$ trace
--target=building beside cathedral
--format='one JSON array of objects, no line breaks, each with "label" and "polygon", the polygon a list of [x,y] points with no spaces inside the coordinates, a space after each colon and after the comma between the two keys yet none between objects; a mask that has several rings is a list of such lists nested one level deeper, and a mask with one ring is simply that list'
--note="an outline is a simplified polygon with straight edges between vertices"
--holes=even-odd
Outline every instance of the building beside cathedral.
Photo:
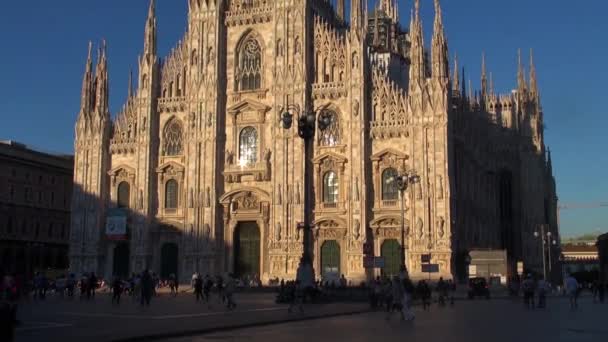
[{"label": "building beside cathedral", "polygon": [[[302,250],[302,234],[297,225],[304,220],[304,191],[310,191],[313,228],[311,247],[317,276],[328,277],[339,273],[356,282],[380,274],[396,274],[401,263],[401,216],[399,191],[391,180],[399,172],[415,170],[421,181],[410,186],[405,195],[405,262],[412,277],[423,277],[421,256],[428,253],[439,268],[438,277],[465,277],[468,252],[478,248],[507,250],[510,274],[515,274],[517,261],[523,261],[528,268],[541,270],[543,258],[532,233],[543,223],[557,235],[556,192],[549,153],[544,144],[542,111],[533,60],[526,74],[520,58],[516,89],[506,94],[495,93],[484,63],[480,91],[466,90],[465,78],[456,63],[451,71],[439,0],[435,1],[434,31],[429,46],[424,43],[419,0],[415,1],[409,29],[400,27],[396,1],[382,0],[368,10],[363,0],[351,0],[348,17],[344,0],[333,5],[327,0],[188,0],[187,32],[164,59],[157,55],[157,23],[154,1],[150,5],[137,77],[120,112],[113,119],[108,106],[108,63],[105,44],[100,47],[95,67],[89,49],[76,128],[74,182],[71,237],[71,268],[76,272],[92,271],[109,276],[126,274],[148,268],[166,277],[173,272],[185,281],[195,271],[212,274],[231,272],[241,276],[258,276],[263,280],[294,277]],[[326,113],[331,118],[328,129],[316,131],[312,161],[304,161],[303,145],[296,128],[282,129],[281,114],[290,107],[296,116],[306,109]],[[384,269],[364,269],[364,243],[372,243],[375,256],[384,256]],[[303,182],[305,166],[313,173],[313,184],[305,189]]]}]

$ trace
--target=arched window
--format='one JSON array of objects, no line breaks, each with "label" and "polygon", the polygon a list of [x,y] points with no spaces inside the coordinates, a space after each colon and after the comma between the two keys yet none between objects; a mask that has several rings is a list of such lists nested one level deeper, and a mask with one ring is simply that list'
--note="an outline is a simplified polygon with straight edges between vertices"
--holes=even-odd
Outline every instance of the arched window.
[{"label": "arched window", "polygon": [[117,206],[120,208],[129,208],[130,204],[130,186],[128,182],[124,181],[118,185],[117,194]]},{"label": "arched window", "polygon": [[325,115],[327,115],[330,119],[330,123],[328,127],[324,130],[320,130],[319,135],[319,142],[321,146],[335,146],[339,144],[340,140],[340,133],[339,116],[333,111],[325,111]]},{"label": "arched window", "polygon": [[335,172],[329,171],[324,175],[323,184],[323,199],[324,203],[338,203],[339,188],[338,177]]},{"label": "arched window", "polygon": [[237,90],[243,91],[259,89],[261,88],[262,52],[259,42],[253,37],[248,37],[241,45],[238,57],[238,67],[236,75],[236,80]]},{"label": "arched window", "polygon": [[257,150],[258,138],[256,129],[250,126],[244,128],[241,132],[239,138],[239,165],[244,166],[253,164],[257,162]]},{"label": "arched window", "polygon": [[178,119],[173,118],[166,124],[163,137],[164,139],[163,150],[163,154],[167,156],[173,156],[182,154],[182,126]]},{"label": "arched window", "polygon": [[398,190],[395,178],[397,175],[397,171],[393,168],[388,168],[383,171],[382,176],[382,200],[397,200],[399,195],[398,194]]},{"label": "arched window", "polygon": [[178,181],[172,179],[168,181],[167,182],[165,186],[165,208],[168,209],[177,209],[179,204],[178,202],[179,188]]}]

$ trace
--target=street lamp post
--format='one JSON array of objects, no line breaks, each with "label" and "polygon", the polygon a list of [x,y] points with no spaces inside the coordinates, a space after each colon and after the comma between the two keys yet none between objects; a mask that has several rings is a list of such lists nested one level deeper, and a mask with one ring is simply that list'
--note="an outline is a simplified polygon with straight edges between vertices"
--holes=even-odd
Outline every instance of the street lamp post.
[{"label": "street lamp post", "polygon": [[536,238],[540,238],[541,242],[541,248],[543,271],[543,275],[545,280],[547,280],[547,268],[546,264],[547,262],[545,253],[548,252],[549,273],[551,270],[551,250],[552,246],[557,244],[556,240],[551,240],[552,234],[550,231],[545,232],[545,228],[546,224],[539,224],[540,232],[535,230],[534,235]]},{"label": "street lamp post", "polygon": [[[311,189],[312,183],[311,178],[312,174],[310,169],[307,164],[311,158],[312,149],[315,133],[317,121],[317,115],[315,110],[301,110],[298,105],[290,105],[285,108],[281,118],[281,124],[284,129],[289,130],[293,123],[294,112],[298,118],[298,136],[304,140],[304,179],[303,183],[304,187],[303,250],[302,259],[303,266],[309,266],[312,270],[312,259],[310,250],[311,230],[311,224],[310,220],[312,215],[311,200]],[[318,124],[321,131],[325,130],[331,123],[332,117],[328,112],[320,110],[318,117]]]},{"label": "street lamp post", "polygon": [[409,171],[402,174],[397,175],[388,181],[395,182],[395,185],[399,191],[400,195],[401,205],[401,271],[406,271],[405,256],[405,197],[405,193],[408,188],[410,183],[417,183],[419,180],[419,176],[413,171]]}]

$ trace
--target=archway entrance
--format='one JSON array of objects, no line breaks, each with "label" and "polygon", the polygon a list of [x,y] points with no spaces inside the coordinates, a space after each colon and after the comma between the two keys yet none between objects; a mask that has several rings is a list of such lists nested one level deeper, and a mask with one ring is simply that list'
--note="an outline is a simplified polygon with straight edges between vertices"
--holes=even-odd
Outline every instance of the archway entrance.
[{"label": "archway entrance", "polygon": [[128,243],[121,243],[114,247],[113,258],[113,276],[119,277],[125,279],[129,276],[130,251]]},{"label": "archway entrance", "polygon": [[337,280],[340,276],[340,247],[337,241],[333,240],[325,241],[321,247],[321,271],[322,279],[327,280]]},{"label": "archway entrance", "polygon": [[162,245],[161,252],[161,273],[160,275],[162,279],[168,279],[171,274],[175,275],[176,279],[178,279],[178,246],[174,243],[166,243]]},{"label": "archway entrance", "polygon": [[235,231],[234,242],[234,269],[235,275],[239,277],[250,276],[260,276],[260,233],[259,228],[256,222],[243,222],[239,223]]},{"label": "archway entrance", "polygon": [[398,241],[394,239],[390,239],[384,241],[381,247],[381,256],[384,258],[385,266],[382,270],[382,275],[387,277],[391,277],[398,274],[400,269],[401,263],[401,247]]}]

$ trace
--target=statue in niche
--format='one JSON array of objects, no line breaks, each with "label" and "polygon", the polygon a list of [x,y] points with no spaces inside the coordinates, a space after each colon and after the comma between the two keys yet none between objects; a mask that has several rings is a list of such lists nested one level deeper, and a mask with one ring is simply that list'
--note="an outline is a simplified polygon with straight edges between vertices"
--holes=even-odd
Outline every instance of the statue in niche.
[{"label": "statue in niche", "polygon": [[208,112],[207,117],[207,126],[210,127],[212,126],[213,122],[213,114],[212,112]]},{"label": "statue in niche", "polygon": [[194,112],[192,112],[189,114],[189,118],[190,124],[192,129],[194,129],[196,124],[196,116]]},{"label": "statue in niche", "polygon": [[207,243],[208,242],[210,241],[211,233],[211,229],[209,224],[205,224],[204,229],[204,239]]},{"label": "statue in niche", "polygon": [[354,100],[353,105],[353,114],[356,118],[359,114],[359,102],[356,100]]},{"label": "statue in niche", "polygon": [[443,238],[445,234],[445,221],[443,217],[441,215],[438,219],[437,224],[438,230],[438,234],[440,238]]},{"label": "statue in niche", "polygon": [[359,202],[360,198],[359,193],[359,181],[358,177],[355,178],[354,187],[354,200],[355,202]]},{"label": "statue in niche", "polygon": [[211,207],[211,192],[210,187],[208,187],[206,188],[205,205],[207,208]]},{"label": "statue in niche", "polygon": [[296,230],[296,241],[300,241],[301,237],[301,229],[299,228],[294,229]]},{"label": "statue in niche", "polygon": [[268,163],[270,163],[271,155],[271,151],[270,149],[266,149],[264,155],[264,160]]},{"label": "statue in niche", "polygon": [[277,198],[277,202],[280,206],[282,203],[282,191],[281,184],[278,184]]},{"label": "statue in niche", "polygon": [[437,190],[438,194],[437,195],[438,199],[443,199],[443,194],[444,190],[443,185],[443,178],[442,176],[438,176],[437,179]]},{"label": "statue in niche", "polygon": [[416,227],[417,232],[418,236],[419,239],[423,238],[424,235],[423,222],[421,218],[417,218]]},{"label": "statue in niche", "polygon": [[234,153],[231,151],[226,151],[226,165],[229,165],[227,166],[233,165],[234,161]]},{"label": "statue in niche", "polygon": [[276,241],[281,241],[282,235],[282,228],[280,222],[277,222],[275,226],[275,237]]},{"label": "statue in niche", "polygon": [[415,183],[416,191],[416,198],[419,200],[423,199],[422,198],[422,184],[420,183],[416,184]]},{"label": "statue in niche", "polygon": [[360,222],[357,218],[355,221],[354,219],[354,229],[353,233],[356,240],[360,240],[359,239],[361,235],[361,227]]}]

